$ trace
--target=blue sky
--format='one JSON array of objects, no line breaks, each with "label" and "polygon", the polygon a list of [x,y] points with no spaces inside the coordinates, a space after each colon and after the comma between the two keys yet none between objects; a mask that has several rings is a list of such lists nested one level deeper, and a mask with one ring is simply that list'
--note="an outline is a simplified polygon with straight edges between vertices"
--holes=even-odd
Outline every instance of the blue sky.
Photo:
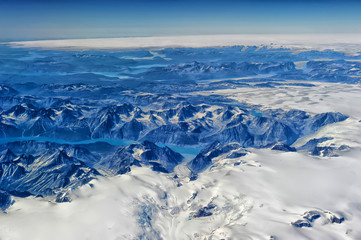
[{"label": "blue sky", "polygon": [[220,1],[212,0],[158,0],[154,1],[136,0],[121,0],[117,1],[107,0],[46,0],[0,0],[0,40],[49,39],[140,36],[171,35],[214,34],[250,34],[273,33],[361,33],[361,1],[345,0],[341,1],[331,0],[248,0],[224,0]]}]

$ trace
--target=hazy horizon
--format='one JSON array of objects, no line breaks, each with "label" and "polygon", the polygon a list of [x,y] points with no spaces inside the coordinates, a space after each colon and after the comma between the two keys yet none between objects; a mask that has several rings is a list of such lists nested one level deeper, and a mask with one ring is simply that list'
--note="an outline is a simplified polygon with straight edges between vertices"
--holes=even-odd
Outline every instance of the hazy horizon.
[{"label": "hazy horizon", "polygon": [[166,1],[162,0],[150,1],[139,0],[131,1],[114,1],[110,0],[102,1],[95,0],[89,1],[68,1],[22,0],[18,1],[0,0],[0,41],[85,38],[102,38],[125,37],[194,35],[245,34],[302,34],[325,33],[329,34],[350,33],[361,33],[361,17],[359,13],[361,9],[361,2],[353,1],[315,0],[317,1],[303,0],[294,1],[284,0],[269,1],[261,0],[251,1],[247,0],[235,1],[230,0],[222,1],[209,0],[193,1],[186,0],[180,1]]}]

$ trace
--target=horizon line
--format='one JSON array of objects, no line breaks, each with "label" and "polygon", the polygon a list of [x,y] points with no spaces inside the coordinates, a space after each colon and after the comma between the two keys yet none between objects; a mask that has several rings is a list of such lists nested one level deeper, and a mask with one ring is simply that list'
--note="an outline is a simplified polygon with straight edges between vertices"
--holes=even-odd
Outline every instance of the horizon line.
[{"label": "horizon line", "polygon": [[78,40],[101,39],[112,39],[135,38],[149,38],[178,37],[186,37],[209,36],[261,36],[259,35],[268,36],[274,36],[272,35],[278,36],[282,35],[287,36],[298,36],[296,35],[303,36],[308,35],[313,36],[311,35],[332,36],[352,36],[354,35],[361,36],[361,32],[353,33],[349,32],[345,33],[333,33],[335,32],[325,33],[279,33],[228,33],[216,34],[212,33],[206,34],[171,34],[149,35],[135,35],[113,36],[107,36],[85,37],[59,37],[51,38],[53,37],[45,38],[4,38],[0,39],[0,44],[12,43],[19,42],[24,42],[47,41],[51,41],[74,40]]},{"label": "horizon line", "polygon": [[309,34],[301,33],[299,34],[232,34],[184,35],[162,36],[131,37],[91,38],[79,38],[48,40],[18,41],[5,42],[0,43],[15,48],[29,48],[55,50],[87,50],[96,49],[100,50],[121,49],[167,48],[175,48],[188,47],[193,48],[243,46],[266,46],[274,48],[277,47],[303,49],[322,49],[320,50],[330,49],[330,46],[340,49],[346,48],[339,45],[346,44],[353,44],[358,46],[356,51],[354,48],[352,52],[361,51],[361,34],[344,33],[342,34],[323,34],[325,33]]}]

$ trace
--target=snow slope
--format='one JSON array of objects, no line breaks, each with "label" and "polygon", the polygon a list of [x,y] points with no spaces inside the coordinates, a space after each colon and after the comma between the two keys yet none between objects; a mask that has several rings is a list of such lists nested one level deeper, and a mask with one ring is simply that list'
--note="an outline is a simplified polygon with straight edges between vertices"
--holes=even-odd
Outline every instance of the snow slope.
[{"label": "snow slope", "polygon": [[[213,237],[212,239],[269,239],[272,235],[280,239],[357,239],[360,235],[360,177],[357,171],[361,166],[357,158],[361,151],[356,151],[344,157],[329,159],[315,159],[296,153],[280,153],[269,150],[253,150],[253,154],[243,159],[244,163],[235,167],[230,160],[218,159],[214,167],[200,174],[198,181],[191,181],[186,177],[175,180],[164,174],[158,174],[146,168],[135,168],[131,173],[106,179],[93,180],[93,189],[86,185],[72,193],[73,201],[69,203],[55,204],[39,199],[16,199],[17,203],[9,209],[7,215],[0,217],[0,233],[3,239],[137,239],[201,239]],[[340,224],[330,223],[327,217],[315,221],[312,228],[295,228],[290,224],[301,218],[304,213],[311,210],[329,211],[333,214],[339,214],[345,217],[346,221]],[[213,215],[202,217],[194,217],[198,211],[211,204],[216,206],[210,211]]]}]

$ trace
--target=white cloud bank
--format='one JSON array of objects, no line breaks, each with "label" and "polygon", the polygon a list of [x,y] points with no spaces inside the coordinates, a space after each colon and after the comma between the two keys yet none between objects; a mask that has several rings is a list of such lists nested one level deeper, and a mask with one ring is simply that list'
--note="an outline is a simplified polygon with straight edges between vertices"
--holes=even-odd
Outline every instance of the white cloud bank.
[{"label": "white cloud bank", "polygon": [[94,49],[121,49],[144,48],[188,47],[213,47],[224,46],[243,45],[247,46],[254,45],[264,45],[272,47],[285,47],[313,49],[319,49],[321,50],[331,48],[342,51],[347,50],[343,45],[347,44],[349,49],[351,45],[356,45],[354,49],[348,50],[353,51],[354,50],[359,51],[361,48],[361,34],[344,34],[340,35],[320,34],[295,34],[291,35],[279,34],[268,35],[262,34],[255,34],[251,35],[209,35],[187,36],[138,37],[120,38],[75,39],[59,40],[47,40],[31,41],[13,42],[7,43],[14,47],[27,47],[32,48],[55,49],[59,50],[64,49],[73,49],[77,50]]}]

